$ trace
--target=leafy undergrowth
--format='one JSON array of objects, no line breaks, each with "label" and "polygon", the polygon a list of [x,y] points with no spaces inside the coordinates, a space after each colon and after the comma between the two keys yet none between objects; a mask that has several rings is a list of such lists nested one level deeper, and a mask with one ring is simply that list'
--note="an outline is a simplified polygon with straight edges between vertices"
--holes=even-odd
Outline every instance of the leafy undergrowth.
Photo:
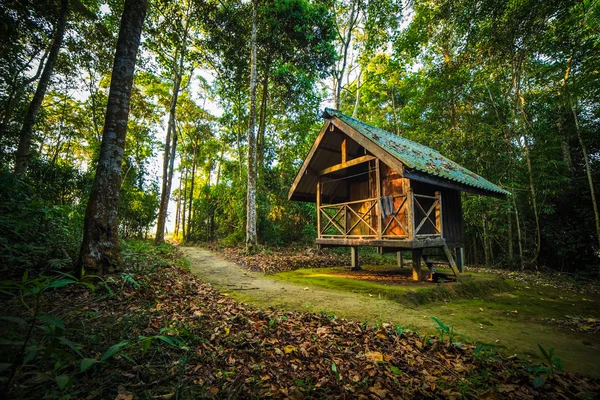
[{"label": "leafy undergrowth", "polygon": [[[235,263],[251,271],[271,274],[301,269],[333,267],[343,265],[349,265],[350,259],[348,255],[339,253],[328,249],[322,250],[317,250],[313,247],[303,247],[299,248],[289,247],[273,249],[266,249],[262,251],[248,256],[243,248],[232,247],[218,248],[218,254],[226,259]],[[361,264],[378,265],[390,264],[390,261],[379,255],[367,253],[359,255]],[[206,247],[216,250],[216,246],[213,244]]]},{"label": "leafy undergrowth", "polygon": [[[254,309],[220,294],[194,277],[177,257],[173,248],[164,245],[157,249],[140,242],[128,251],[126,270],[95,285],[94,291],[64,275],[40,288],[27,293],[28,278],[11,286],[4,282],[5,293],[22,293],[24,302],[33,309],[26,312],[18,296],[9,302],[2,328],[2,360],[12,360],[12,365],[3,364],[2,381],[11,398],[179,398],[385,398],[492,398],[496,397],[535,398],[594,397],[600,393],[600,382],[558,371],[560,364],[549,351],[548,366],[534,366],[516,358],[503,358],[484,347],[467,346],[456,343],[451,329],[439,322],[441,337],[423,337],[386,324],[375,326],[346,321],[330,315]],[[33,334],[27,338],[31,326]]]}]

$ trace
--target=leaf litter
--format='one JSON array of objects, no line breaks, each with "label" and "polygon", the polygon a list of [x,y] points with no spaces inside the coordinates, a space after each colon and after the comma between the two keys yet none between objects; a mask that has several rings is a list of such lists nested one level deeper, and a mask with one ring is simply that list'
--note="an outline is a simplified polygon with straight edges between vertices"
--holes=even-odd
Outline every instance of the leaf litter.
[{"label": "leaf litter", "polygon": [[534,399],[593,398],[600,394],[600,381],[586,377],[557,371],[540,387],[534,388],[535,366],[516,357],[482,357],[472,345],[457,346],[432,336],[426,337],[385,324],[371,326],[326,315],[303,312],[285,312],[274,309],[260,310],[232,300],[201,281],[173,259],[153,272],[139,271],[133,275],[139,287],[127,286],[117,275],[106,280],[111,296],[96,294],[91,297],[87,291],[76,288],[56,291],[48,303],[53,313],[64,313],[68,331],[86,325],[79,341],[85,344],[86,357],[98,359],[116,341],[154,335],[165,335],[185,344],[178,347],[162,342],[146,352],[138,346],[126,347],[105,362],[95,364],[93,368],[104,369],[102,373],[91,374],[88,370],[80,379],[81,390],[70,398],[290,398],[388,399],[399,398],[501,398]]}]

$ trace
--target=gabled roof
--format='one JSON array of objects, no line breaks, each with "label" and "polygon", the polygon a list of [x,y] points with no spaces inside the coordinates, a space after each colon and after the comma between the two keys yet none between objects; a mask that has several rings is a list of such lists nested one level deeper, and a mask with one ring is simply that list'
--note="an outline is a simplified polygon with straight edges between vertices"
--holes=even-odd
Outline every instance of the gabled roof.
[{"label": "gabled roof", "polygon": [[435,150],[405,138],[375,127],[345,115],[337,110],[326,108],[324,114],[324,118],[336,117],[385,150],[403,163],[406,167],[437,177],[500,195],[504,197],[510,193],[440,154]]},{"label": "gabled roof", "polygon": [[[505,198],[510,193],[445,157],[431,148],[372,126],[350,117],[334,109],[326,108],[323,117],[327,120],[298,173],[290,190],[288,199],[316,202],[316,188],[317,177],[315,173],[336,163],[329,152],[331,148],[338,148],[344,135],[354,140],[354,147],[347,150],[357,156],[358,146],[383,161],[392,169],[403,174],[407,178],[457,190],[497,197]],[[321,193],[325,196],[343,196],[349,194],[339,192],[345,190],[343,186],[327,185]]]}]

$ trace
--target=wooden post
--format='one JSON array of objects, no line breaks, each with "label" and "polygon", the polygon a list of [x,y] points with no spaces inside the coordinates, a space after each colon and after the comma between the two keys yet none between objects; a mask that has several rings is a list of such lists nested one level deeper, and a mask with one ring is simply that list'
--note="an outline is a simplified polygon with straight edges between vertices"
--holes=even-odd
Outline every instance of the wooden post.
[{"label": "wooden post", "polygon": [[436,202],[436,229],[438,230],[440,237],[443,237],[443,233],[442,210],[442,201],[441,192],[437,191],[435,192]]},{"label": "wooden post", "polygon": [[416,281],[421,282],[422,278],[421,261],[422,253],[422,249],[413,249],[412,252],[412,277],[413,281]]},{"label": "wooden post", "polygon": [[414,240],[414,196],[413,189],[409,181],[409,185],[407,195],[407,226],[408,232],[407,232],[409,240]]},{"label": "wooden post", "polygon": [[341,144],[341,163],[345,163],[347,160],[347,140],[348,139],[344,138]]},{"label": "wooden post", "polygon": [[403,255],[402,251],[398,251],[397,254],[397,263],[398,267],[403,268]]},{"label": "wooden post", "polygon": [[351,266],[353,270],[360,270],[361,268],[358,261],[358,248],[355,246],[353,246],[349,249],[351,249]]},{"label": "wooden post", "polygon": [[376,180],[375,185],[376,183],[376,199],[377,197],[376,211],[377,231],[378,239],[382,239],[383,212],[382,208],[381,199],[381,190],[380,167],[380,162],[378,158],[375,161]]},{"label": "wooden post", "polygon": [[321,178],[319,177],[317,181],[316,194],[317,216],[317,229],[318,233],[317,237],[320,238],[321,236]]},{"label": "wooden post", "polygon": [[464,271],[465,256],[464,255],[464,248],[462,247],[457,247],[456,249],[455,247],[456,253],[456,262],[459,272],[463,273]]}]

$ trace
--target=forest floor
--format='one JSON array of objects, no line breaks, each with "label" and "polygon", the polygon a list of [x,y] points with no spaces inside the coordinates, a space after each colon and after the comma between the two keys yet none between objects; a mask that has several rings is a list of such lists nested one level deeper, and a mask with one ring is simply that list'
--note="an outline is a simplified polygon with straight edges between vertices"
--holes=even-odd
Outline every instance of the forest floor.
[{"label": "forest floor", "polygon": [[[462,335],[460,342],[489,344],[505,355],[517,354],[521,358],[542,362],[538,344],[547,349],[554,348],[557,356],[563,360],[566,370],[596,377],[600,376],[600,346],[597,340],[600,329],[600,295],[568,285],[551,285],[541,279],[516,279],[487,272],[469,272],[457,283],[448,281],[441,283],[414,283],[407,280],[409,270],[382,266],[363,266],[363,271],[357,272],[341,267],[291,269],[287,267],[271,267],[273,271],[284,271],[270,274],[255,272],[256,266],[242,261],[246,269],[235,263],[217,256],[215,252],[197,247],[180,247],[181,252],[190,260],[191,272],[230,297],[257,307],[272,307],[284,310],[320,312],[356,321],[377,324],[387,322],[427,335],[435,333],[437,326],[431,317],[436,317]],[[281,263],[290,263],[284,258],[274,256]],[[326,259],[325,265],[335,264],[335,260]]]},{"label": "forest floor", "polygon": [[[561,360],[546,347],[549,356],[541,363],[495,351],[488,346],[472,344],[441,321],[450,321],[452,309],[426,308],[443,305],[442,296],[452,297],[449,306],[478,288],[498,292],[506,289],[504,280],[493,276],[455,285],[451,291],[442,289],[414,295],[373,279],[348,279],[348,272],[334,267],[312,271],[292,270],[270,276],[249,271],[204,249],[166,244],[155,246],[147,241],[124,241],[121,271],[95,279],[79,280],[63,271],[31,276],[26,272],[21,279],[0,281],[0,299],[3,305],[0,327],[0,398],[113,399],[252,399],[263,398],[302,399],[390,399],[405,398],[492,399],[503,398],[530,399],[599,398],[600,380],[573,372],[583,370],[569,365],[564,372]],[[496,315],[496,311],[488,300],[467,315]],[[426,335],[433,323],[432,316],[439,316],[437,335]],[[360,289],[357,294],[331,284],[352,286]],[[543,346],[551,346],[548,335],[540,336]],[[307,256],[308,265],[314,266],[319,257]],[[281,254],[267,254],[266,260],[276,260]],[[534,324],[520,324],[522,330],[533,329]],[[321,274],[320,283],[305,283]],[[408,325],[423,329],[417,332],[404,329]],[[366,271],[367,277],[377,277],[376,271]],[[517,324],[525,308],[513,317]],[[561,330],[551,329],[552,335],[560,335]],[[480,322],[484,332],[490,327]],[[185,252],[189,262],[179,256]]]}]

